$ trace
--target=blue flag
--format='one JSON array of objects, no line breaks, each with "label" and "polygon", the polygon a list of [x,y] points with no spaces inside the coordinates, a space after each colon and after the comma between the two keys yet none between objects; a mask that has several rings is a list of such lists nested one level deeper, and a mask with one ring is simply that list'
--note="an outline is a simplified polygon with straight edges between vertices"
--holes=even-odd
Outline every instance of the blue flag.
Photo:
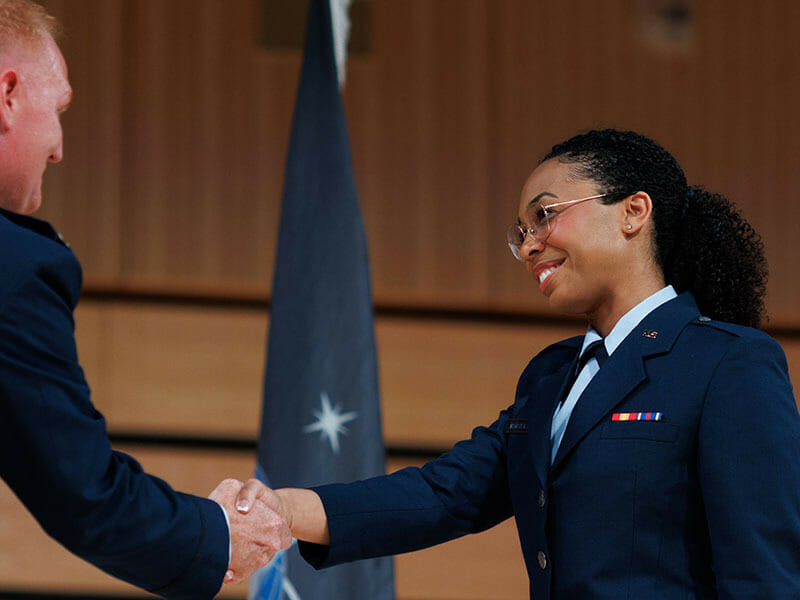
[{"label": "blue flag", "polygon": [[[305,50],[289,145],[273,290],[259,451],[259,475],[270,487],[303,487],[332,482],[344,482],[383,474],[385,457],[382,439],[369,270],[365,236],[352,171],[346,123],[337,80],[329,0],[311,0],[307,27]],[[368,560],[316,572],[304,562],[294,545],[251,579],[250,597],[262,600],[360,600],[390,600],[394,598],[392,558]]]}]

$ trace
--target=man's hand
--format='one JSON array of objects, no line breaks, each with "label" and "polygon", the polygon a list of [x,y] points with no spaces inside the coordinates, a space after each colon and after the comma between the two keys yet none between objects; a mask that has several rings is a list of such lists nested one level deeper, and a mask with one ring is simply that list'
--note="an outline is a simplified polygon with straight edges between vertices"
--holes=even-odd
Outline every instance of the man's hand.
[{"label": "man's hand", "polygon": [[267,564],[279,550],[288,548],[292,542],[291,532],[279,514],[270,505],[274,500],[274,493],[256,479],[250,479],[245,484],[235,479],[225,479],[210,493],[209,498],[220,504],[228,515],[230,526],[231,556],[229,568],[225,575],[225,583],[237,583],[249,577],[259,568]]},{"label": "man's hand", "polygon": [[284,502],[279,494],[280,490],[273,490],[263,484],[260,480],[251,478],[242,485],[236,497],[236,509],[243,514],[248,512],[250,508],[256,501],[261,502],[274,512],[281,518],[292,534],[292,515],[286,502]]},{"label": "man's hand", "polygon": [[297,539],[317,544],[330,545],[330,535],[326,511],[319,495],[311,489],[293,488],[284,488],[272,490],[264,486],[258,480],[252,479],[242,486],[236,501],[236,505],[240,510],[253,505],[254,501],[265,504],[279,515],[290,531],[292,536]]}]

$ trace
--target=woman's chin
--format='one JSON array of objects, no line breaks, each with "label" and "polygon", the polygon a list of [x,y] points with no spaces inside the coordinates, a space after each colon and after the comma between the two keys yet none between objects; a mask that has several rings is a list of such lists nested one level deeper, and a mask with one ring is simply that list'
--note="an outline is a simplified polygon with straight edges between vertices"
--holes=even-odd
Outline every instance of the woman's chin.
[{"label": "woman's chin", "polygon": [[567,293],[560,289],[554,289],[546,296],[550,307],[556,312],[560,314],[578,316],[587,314],[586,303]]}]

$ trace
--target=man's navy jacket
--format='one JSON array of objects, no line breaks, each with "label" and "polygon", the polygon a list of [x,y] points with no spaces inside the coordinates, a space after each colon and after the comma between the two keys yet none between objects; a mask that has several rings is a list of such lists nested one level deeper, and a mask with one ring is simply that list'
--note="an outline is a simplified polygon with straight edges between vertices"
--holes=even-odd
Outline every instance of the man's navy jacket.
[{"label": "man's navy jacket", "polygon": [[78,361],[74,334],[73,311],[79,297],[82,277],[79,262],[47,223],[39,220],[0,210],[0,475],[48,533],[74,553],[115,576],[167,598],[182,599],[212,598],[218,591],[228,564],[228,529],[220,506],[212,501],[174,492],[165,482],[144,473],[134,458],[111,450],[103,416],[92,406],[89,389]]}]

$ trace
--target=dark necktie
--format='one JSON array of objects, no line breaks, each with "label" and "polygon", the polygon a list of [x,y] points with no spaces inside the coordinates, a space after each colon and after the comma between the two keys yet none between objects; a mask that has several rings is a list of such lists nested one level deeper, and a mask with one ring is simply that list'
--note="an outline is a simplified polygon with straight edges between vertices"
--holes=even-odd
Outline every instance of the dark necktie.
[{"label": "dark necktie", "polygon": [[605,348],[603,339],[599,339],[589,344],[579,359],[575,373],[575,378],[593,356],[596,359],[599,367],[602,367],[604,363],[609,357]]},{"label": "dark necktie", "polygon": [[581,371],[593,356],[597,361],[600,368],[608,358],[608,354],[605,348],[603,339],[599,339],[589,344],[579,359],[575,370],[571,376],[569,383],[564,389],[564,393],[561,402],[563,403]]}]

